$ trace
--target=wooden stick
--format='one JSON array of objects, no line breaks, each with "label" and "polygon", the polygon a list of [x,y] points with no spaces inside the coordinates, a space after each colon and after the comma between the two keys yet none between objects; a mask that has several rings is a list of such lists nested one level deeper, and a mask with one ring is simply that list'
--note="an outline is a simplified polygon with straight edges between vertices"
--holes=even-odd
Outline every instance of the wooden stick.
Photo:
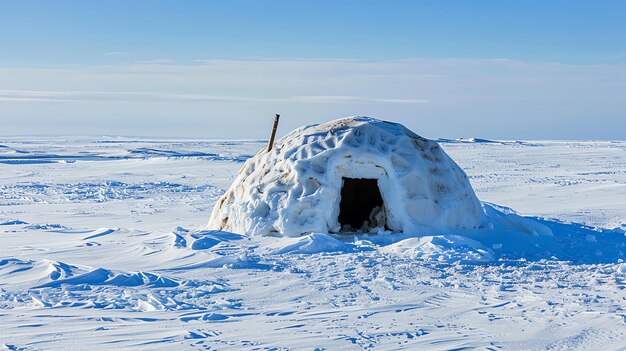
[{"label": "wooden stick", "polygon": [[267,149],[267,152],[271,151],[273,147],[276,133],[279,121],[280,115],[276,113],[273,125],[273,127],[269,141]]}]

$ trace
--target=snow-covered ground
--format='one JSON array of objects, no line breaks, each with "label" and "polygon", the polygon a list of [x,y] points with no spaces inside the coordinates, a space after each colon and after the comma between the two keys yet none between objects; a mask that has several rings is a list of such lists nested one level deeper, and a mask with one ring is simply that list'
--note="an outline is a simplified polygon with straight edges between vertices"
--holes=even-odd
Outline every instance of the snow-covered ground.
[{"label": "snow-covered ground", "polygon": [[316,233],[300,238],[250,238],[231,233],[203,230],[214,204],[235,177],[243,162],[265,145],[262,141],[147,140],[120,138],[69,138],[1,137],[0,142],[0,349],[31,350],[81,349],[342,350],[453,349],[626,349],[626,142],[492,142],[484,140],[443,140],[440,145],[467,172],[480,200],[514,209],[486,205],[489,211],[520,232],[511,233],[499,228],[418,238],[402,235],[338,238]]}]

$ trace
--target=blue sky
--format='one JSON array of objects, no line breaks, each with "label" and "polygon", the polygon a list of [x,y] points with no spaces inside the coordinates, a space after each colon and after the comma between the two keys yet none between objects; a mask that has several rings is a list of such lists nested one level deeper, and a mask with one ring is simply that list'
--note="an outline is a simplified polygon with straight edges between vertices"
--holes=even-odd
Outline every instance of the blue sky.
[{"label": "blue sky", "polygon": [[1,134],[101,134],[206,137],[264,137],[273,112],[283,113],[285,129],[347,115],[366,114],[401,122],[427,137],[624,139],[626,120],[626,22],[626,1],[74,1],[0,1],[0,119],[4,120]]}]

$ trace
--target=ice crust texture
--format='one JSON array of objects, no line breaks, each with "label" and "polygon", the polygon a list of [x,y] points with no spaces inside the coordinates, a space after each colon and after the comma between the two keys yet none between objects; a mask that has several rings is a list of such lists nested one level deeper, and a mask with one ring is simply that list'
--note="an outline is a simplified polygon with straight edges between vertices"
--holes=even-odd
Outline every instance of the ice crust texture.
[{"label": "ice crust texture", "polygon": [[335,120],[324,124],[306,126],[293,131],[278,141],[269,153],[265,148],[246,162],[232,185],[216,204],[207,228],[264,236],[300,236],[311,232],[332,233],[340,232],[341,228],[338,218],[343,177],[376,179],[386,208],[387,228],[393,232],[407,232],[427,234],[450,229],[475,229],[485,222],[485,214],[464,172],[441,148],[437,143],[419,136],[402,125],[366,117],[358,116]]}]

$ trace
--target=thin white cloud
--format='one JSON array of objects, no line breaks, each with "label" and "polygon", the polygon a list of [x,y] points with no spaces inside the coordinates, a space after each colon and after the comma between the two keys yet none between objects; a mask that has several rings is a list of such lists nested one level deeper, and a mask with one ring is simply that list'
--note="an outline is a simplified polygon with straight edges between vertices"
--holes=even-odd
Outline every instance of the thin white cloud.
[{"label": "thin white cloud", "polygon": [[309,102],[322,103],[377,103],[400,104],[422,104],[430,102],[424,99],[404,99],[382,98],[368,98],[356,96],[297,96],[286,99],[289,101]]},{"label": "thin white cloud", "polygon": [[154,59],[152,60],[145,60],[133,62],[133,63],[137,64],[156,65],[161,65],[172,64],[173,62],[172,60],[168,59]]},{"label": "thin white cloud", "polygon": [[318,103],[375,103],[398,104],[416,104],[429,103],[423,99],[372,98],[356,96],[302,96],[280,97],[256,97],[234,96],[221,96],[194,94],[161,93],[147,92],[122,92],[100,91],[45,91],[23,90],[0,90],[0,101],[15,102],[66,102],[89,101],[116,101],[120,102],[137,101],[174,101],[234,103],[239,102],[262,103],[284,103],[295,102]]},{"label": "thin white cloud", "polygon": [[113,51],[111,52],[106,52],[105,55],[110,56],[127,57],[131,55],[131,53],[130,52],[118,51]]}]

